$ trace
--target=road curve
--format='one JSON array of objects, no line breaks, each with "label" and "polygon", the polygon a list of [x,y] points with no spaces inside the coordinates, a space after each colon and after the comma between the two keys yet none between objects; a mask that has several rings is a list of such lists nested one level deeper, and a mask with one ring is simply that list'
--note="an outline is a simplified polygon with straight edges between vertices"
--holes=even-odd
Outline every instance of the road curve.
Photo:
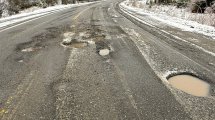
[{"label": "road curve", "polygon": [[[211,120],[215,119],[214,84],[213,62],[215,56],[209,55],[205,51],[189,45],[187,42],[181,41],[162,31],[169,30],[168,26],[164,29],[158,28],[152,28],[146,24],[141,23],[123,12],[117,4],[122,0],[107,0],[96,3],[64,10],[39,18],[0,32],[1,39],[0,46],[0,119],[5,120],[65,120],[81,119],[85,120],[92,119],[116,120],[121,119],[126,120],[175,120],[204,119]],[[211,95],[208,97],[196,97],[172,88],[164,79],[166,72],[172,70],[182,72],[190,72],[199,76],[211,84]],[[110,50],[110,54],[104,57],[98,53],[101,49],[106,49]],[[69,37],[74,41],[70,44],[62,44],[63,41]],[[213,52],[213,48],[206,48],[200,44],[198,46]],[[180,32],[180,30],[171,28],[172,31]],[[200,56],[207,54],[208,58]],[[190,37],[194,37],[199,36],[194,34]]]}]

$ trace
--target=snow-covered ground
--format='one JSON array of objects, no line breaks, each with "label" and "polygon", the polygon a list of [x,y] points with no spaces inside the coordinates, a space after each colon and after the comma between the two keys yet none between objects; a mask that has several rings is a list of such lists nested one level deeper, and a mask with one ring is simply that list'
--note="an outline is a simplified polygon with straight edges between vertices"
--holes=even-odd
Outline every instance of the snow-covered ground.
[{"label": "snow-covered ground", "polygon": [[69,8],[76,7],[89,4],[91,4],[94,2],[89,2],[85,3],[74,4],[64,5],[58,5],[46,8],[42,9],[44,8],[32,8],[22,11],[18,14],[3,18],[0,19],[0,29],[4,29],[2,30],[8,29],[15,26],[31,21],[45,16],[48,15],[64,10]]},{"label": "snow-covered ground", "polygon": [[[188,18],[191,13],[189,14],[183,14],[185,13],[184,9],[177,9],[173,6],[160,6],[160,8],[156,10],[152,11],[148,10],[149,9],[144,9],[144,7],[139,5],[144,5],[145,1],[141,2],[144,4],[138,4],[135,8],[130,1],[125,1],[120,4],[121,9],[122,9],[129,14],[129,13],[134,15],[135,14],[142,15],[146,15],[161,22],[171,26],[179,28],[185,31],[189,31],[198,33],[203,34],[207,36],[209,36],[215,39],[215,27],[207,25],[202,24],[197,22],[198,21],[194,21],[186,19],[184,18]],[[150,25],[150,23],[146,23],[146,21],[142,20],[144,23]],[[139,17],[133,16],[134,17],[137,19],[140,19]],[[215,18],[210,22],[215,22]],[[151,26],[153,26],[152,24]],[[173,10],[170,10],[171,9]],[[187,15],[189,16],[186,16]]]}]

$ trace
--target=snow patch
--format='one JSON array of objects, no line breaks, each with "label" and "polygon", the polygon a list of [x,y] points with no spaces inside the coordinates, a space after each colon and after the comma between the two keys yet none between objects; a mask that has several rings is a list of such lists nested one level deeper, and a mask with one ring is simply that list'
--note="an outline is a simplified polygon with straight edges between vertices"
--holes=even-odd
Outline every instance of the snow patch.
[{"label": "snow patch", "polygon": [[20,51],[24,52],[31,52],[35,51],[35,48],[29,47],[31,48],[27,48]]},{"label": "snow patch", "polygon": [[109,49],[101,49],[99,52],[99,53],[101,56],[105,56],[109,55],[110,51]]},{"label": "snow patch", "polygon": [[86,42],[90,44],[92,45],[95,45],[95,41],[90,40]]}]

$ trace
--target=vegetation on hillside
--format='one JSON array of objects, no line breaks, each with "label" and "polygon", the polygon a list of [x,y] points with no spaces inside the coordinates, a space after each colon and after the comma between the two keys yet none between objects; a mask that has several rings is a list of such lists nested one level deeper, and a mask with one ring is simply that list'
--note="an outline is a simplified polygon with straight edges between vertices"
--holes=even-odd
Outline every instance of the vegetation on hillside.
[{"label": "vegetation on hillside", "polygon": [[5,16],[6,16],[19,13],[21,10],[29,8],[34,6],[46,8],[46,7],[55,5],[60,4],[73,4],[77,2],[90,1],[96,1],[94,0],[0,0],[0,17]]}]

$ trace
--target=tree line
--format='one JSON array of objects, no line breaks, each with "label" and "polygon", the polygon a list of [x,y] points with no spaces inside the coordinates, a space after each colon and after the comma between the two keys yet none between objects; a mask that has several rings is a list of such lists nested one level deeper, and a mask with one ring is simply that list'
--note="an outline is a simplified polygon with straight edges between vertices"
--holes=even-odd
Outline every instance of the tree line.
[{"label": "tree line", "polygon": [[[185,7],[189,7],[191,10],[191,12],[196,13],[205,13],[203,12],[215,13],[215,0],[147,0],[147,3],[151,5],[156,4],[167,4],[165,5],[173,4],[177,6],[179,8]],[[139,0],[129,0],[132,1],[141,1]]]},{"label": "tree line", "polygon": [[45,8],[49,6],[53,6],[59,4],[73,4],[77,2],[90,1],[97,1],[95,0],[0,0],[0,18],[2,15],[5,16],[4,14],[6,14],[10,15],[19,13],[19,11],[35,6],[41,7]]}]

